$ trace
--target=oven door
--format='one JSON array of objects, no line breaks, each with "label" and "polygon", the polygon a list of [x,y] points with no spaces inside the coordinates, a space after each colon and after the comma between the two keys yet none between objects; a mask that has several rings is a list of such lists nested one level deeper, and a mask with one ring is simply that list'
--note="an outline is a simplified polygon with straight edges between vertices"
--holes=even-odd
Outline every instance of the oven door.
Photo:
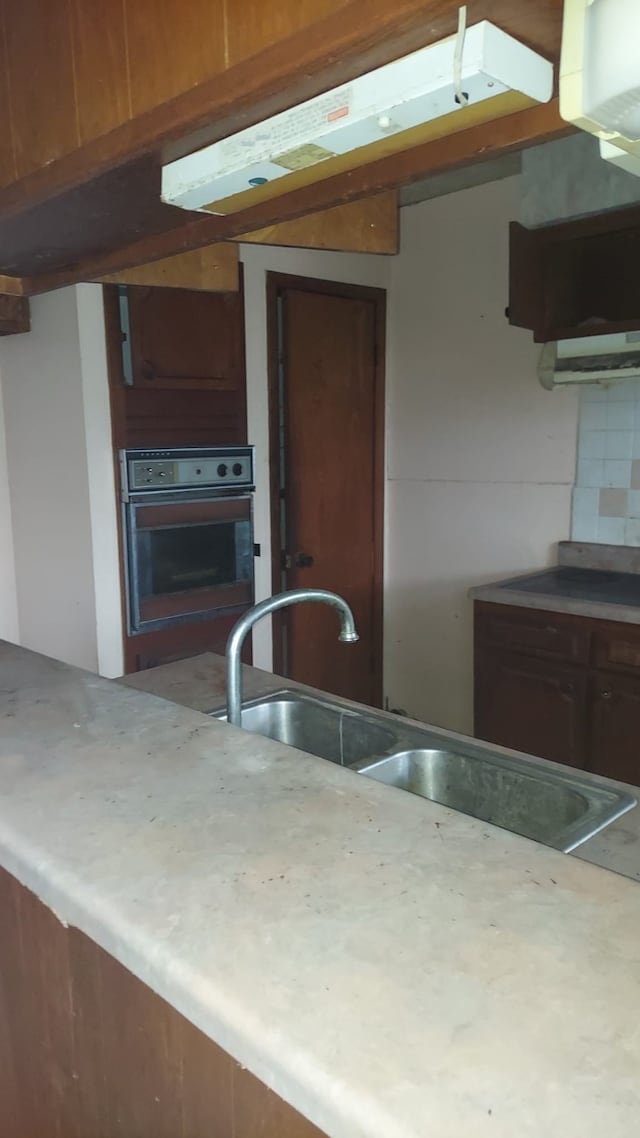
[{"label": "oven door", "polygon": [[131,500],[125,507],[126,514],[129,624],[131,633],[154,631],[180,622],[209,619],[235,609],[244,609],[253,602],[253,546],[251,497],[190,500]]}]

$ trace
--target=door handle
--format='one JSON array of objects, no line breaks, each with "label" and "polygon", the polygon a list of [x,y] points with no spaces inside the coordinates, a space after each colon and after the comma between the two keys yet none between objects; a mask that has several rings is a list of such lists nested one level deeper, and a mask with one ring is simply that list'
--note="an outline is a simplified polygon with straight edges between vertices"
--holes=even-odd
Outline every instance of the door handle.
[{"label": "door handle", "polygon": [[306,568],[310,567],[314,564],[314,560],[313,556],[299,551],[295,556],[295,566],[299,568]]}]

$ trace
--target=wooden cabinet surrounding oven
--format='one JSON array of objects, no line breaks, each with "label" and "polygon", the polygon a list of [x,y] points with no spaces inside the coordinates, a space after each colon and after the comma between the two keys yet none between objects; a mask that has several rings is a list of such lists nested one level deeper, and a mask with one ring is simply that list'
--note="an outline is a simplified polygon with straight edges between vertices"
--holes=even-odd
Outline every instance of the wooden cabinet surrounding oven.
[{"label": "wooden cabinet surrounding oven", "polygon": [[475,602],[475,735],[483,739],[640,786],[640,626],[525,608]]}]

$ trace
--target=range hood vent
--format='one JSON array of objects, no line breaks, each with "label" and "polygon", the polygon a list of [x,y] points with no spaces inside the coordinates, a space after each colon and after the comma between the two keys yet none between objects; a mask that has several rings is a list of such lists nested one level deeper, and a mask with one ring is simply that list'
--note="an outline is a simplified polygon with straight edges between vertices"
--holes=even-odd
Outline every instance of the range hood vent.
[{"label": "range hood vent", "polygon": [[538,376],[543,387],[550,390],[559,385],[574,383],[606,383],[640,377],[640,330],[625,333],[564,340],[548,343],[543,346],[538,367]]}]

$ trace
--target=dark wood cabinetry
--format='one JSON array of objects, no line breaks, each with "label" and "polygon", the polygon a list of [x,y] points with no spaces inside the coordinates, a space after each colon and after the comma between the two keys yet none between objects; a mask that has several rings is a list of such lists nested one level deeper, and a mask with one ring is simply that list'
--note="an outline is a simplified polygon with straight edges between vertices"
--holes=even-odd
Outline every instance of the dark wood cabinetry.
[{"label": "dark wood cabinetry", "polygon": [[[152,449],[241,445],[247,442],[243,299],[242,287],[238,292],[209,292],[157,287],[107,285],[104,290],[113,438],[117,484],[120,476],[116,453],[121,449],[144,447]],[[126,673],[209,651],[224,653],[227,637],[240,611],[201,621],[187,621],[158,631],[130,635],[123,598],[123,620]],[[121,524],[120,541],[122,565],[125,561],[125,539]],[[246,663],[251,661],[250,643],[242,654]],[[124,569],[121,586],[124,599]]]},{"label": "dark wood cabinetry", "polygon": [[489,741],[640,786],[640,627],[538,610],[475,602],[475,735]]},{"label": "dark wood cabinetry", "polygon": [[533,330],[535,339],[539,342],[635,329],[640,322],[640,278],[637,267],[640,250],[640,208],[630,207],[572,221],[529,229],[514,221],[510,228],[510,254],[509,319],[512,324]]},{"label": "dark wood cabinetry", "polygon": [[[105,302],[114,443],[117,448],[199,446],[243,444],[247,442],[244,341],[243,292],[217,293],[178,289],[129,286],[121,293],[116,286],[105,286]],[[123,337],[128,336],[130,366],[128,375],[124,374]],[[121,302],[128,311],[128,330],[123,332]]]},{"label": "dark wood cabinetry", "polygon": [[476,683],[476,707],[475,734],[515,750],[528,752],[580,768],[584,765],[586,715],[586,677],[576,668],[563,667],[514,653],[490,651],[484,658]]}]

